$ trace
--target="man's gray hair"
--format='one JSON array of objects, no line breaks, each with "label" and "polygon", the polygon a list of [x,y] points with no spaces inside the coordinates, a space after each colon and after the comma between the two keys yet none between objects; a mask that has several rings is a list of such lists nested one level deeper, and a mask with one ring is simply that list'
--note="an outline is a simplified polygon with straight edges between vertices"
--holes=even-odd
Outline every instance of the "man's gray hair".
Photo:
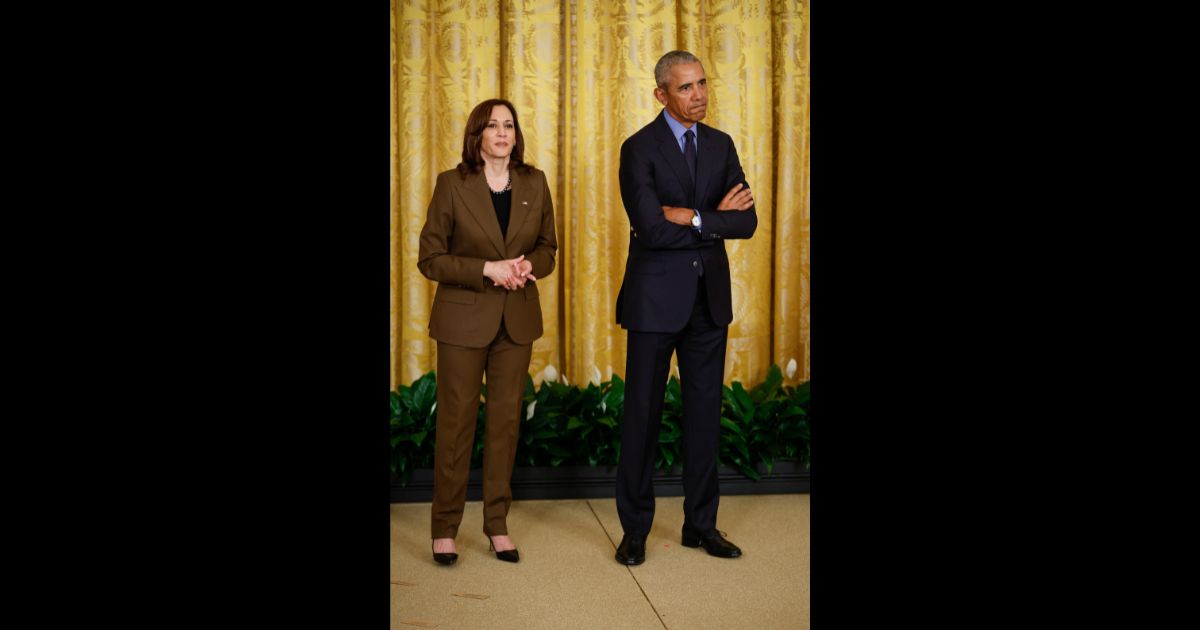
[{"label": "man's gray hair", "polygon": [[655,69],[655,78],[657,86],[664,89],[668,80],[670,67],[677,64],[686,63],[700,63],[699,59],[691,53],[683,50],[673,50],[663,55],[656,64]]}]

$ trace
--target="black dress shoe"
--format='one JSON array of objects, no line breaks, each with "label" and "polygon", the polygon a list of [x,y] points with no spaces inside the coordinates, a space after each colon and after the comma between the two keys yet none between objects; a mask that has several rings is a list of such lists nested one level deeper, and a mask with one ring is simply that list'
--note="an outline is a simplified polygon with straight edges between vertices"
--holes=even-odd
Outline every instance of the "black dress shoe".
[{"label": "black dress shoe", "polygon": [[454,565],[458,557],[458,553],[443,553],[433,552],[433,558],[438,564],[447,565]]},{"label": "black dress shoe", "polygon": [[615,559],[620,563],[626,565],[641,565],[645,560],[645,538],[635,535],[625,534],[616,552]]},{"label": "black dress shoe", "polygon": [[519,562],[519,553],[517,549],[500,551],[496,551],[490,536],[489,537],[489,551],[495,551],[497,558],[503,561],[515,563]]},{"label": "black dress shoe", "polygon": [[709,555],[725,558],[735,558],[741,556],[741,549],[724,538],[722,533],[715,528],[705,531],[694,529],[685,525],[682,531],[682,545],[686,547],[703,547]]}]

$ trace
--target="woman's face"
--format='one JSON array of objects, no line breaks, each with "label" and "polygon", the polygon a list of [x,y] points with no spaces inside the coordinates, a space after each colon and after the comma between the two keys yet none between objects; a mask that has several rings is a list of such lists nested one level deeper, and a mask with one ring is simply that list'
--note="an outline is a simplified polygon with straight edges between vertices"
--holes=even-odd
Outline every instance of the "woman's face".
[{"label": "woman's face", "polygon": [[482,135],[481,153],[487,158],[502,159],[509,156],[516,141],[515,128],[511,111],[505,105],[495,105],[492,110],[489,120],[486,125]]}]

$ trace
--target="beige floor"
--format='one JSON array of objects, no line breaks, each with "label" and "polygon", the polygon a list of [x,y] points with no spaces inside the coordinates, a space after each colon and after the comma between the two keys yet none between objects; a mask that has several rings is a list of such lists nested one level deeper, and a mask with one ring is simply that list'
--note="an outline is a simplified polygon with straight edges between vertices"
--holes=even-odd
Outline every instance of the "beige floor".
[{"label": "beige floor", "polygon": [[513,502],[508,521],[510,533],[520,549],[521,562],[515,565],[495,559],[482,532],[481,503],[468,502],[457,542],[460,561],[450,568],[432,562],[429,537],[429,504],[392,504],[391,509],[391,625],[394,630],[422,627],[499,630],[552,628],[643,629],[785,629],[809,627],[809,494],[723,496],[717,526],[744,551],[740,559],[720,559],[678,544],[682,518],[682,497],[658,498],[655,522],[647,544],[647,562],[637,567],[623,567],[612,558],[622,534],[613,499]]}]

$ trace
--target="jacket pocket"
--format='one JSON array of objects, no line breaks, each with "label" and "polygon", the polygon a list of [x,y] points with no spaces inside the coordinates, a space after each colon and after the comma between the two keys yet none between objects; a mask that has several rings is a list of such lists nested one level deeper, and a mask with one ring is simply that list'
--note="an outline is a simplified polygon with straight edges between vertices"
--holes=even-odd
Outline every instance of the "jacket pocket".
[{"label": "jacket pocket", "polygon": [[463,304],[474,304],[476,300],[476,296],[474,291],[450,287],[443,285],[438,288],[435,297],[435,301]]}]

